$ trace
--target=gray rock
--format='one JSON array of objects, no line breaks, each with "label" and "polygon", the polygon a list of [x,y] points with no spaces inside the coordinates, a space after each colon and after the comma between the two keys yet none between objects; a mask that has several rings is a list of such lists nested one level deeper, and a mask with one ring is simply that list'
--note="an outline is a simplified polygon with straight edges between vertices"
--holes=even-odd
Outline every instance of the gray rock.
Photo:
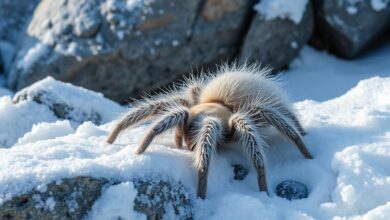
[{"label": "gray rock", "polygon": [[[191,37],[190,45],[191,55],[188,60],[189,65],[194,65],[201,64],[205,65],[210,64],[221,63],[221,60],[226,61],[233,58],[238,52],[242,39],[243,35],[246,30],[247,23],[249,23],[250,16],[255,0],[206,0],[203,4],[196,19]],[[191,63],[191,60],[196,60],[196,63]]]},{"label": "gray rock", "polygon": [[53,219],[51,220],[74,219],[82,219],[90,209],[95,201],[101,194],[102,188],[107,182],[106,180],[89,177],[74,177],[76,178],[64,179],[58,182],[53,182],[47,185],[47,188],[44,192],[36,190],[30,192],[13,198],[0,206],[0,219],[9,220],[24,220],[22,219],[36,220]]},{"label": "gray rock", "polygon": [[[75,177],[73,178],[66,178],[59,181],[55,181],[47,185],[46,190],[33,190],[30,192],[13,198],[7,201],[0,206],[0,219],[14,220],[30,219],[28,220],[58,219],[83,219],[91,209],[94,203],[100,196],[103,192],[104,188],[111,184],[118,184],[102,178],[84,177]],[[150,219],[192,219],[193,215],[192,211],[193,205],[193,199],[182,184],[173,180],[161,179],[157,177],[146,178],[142,177],[133,179],[133,184],[138,192],[134,202],[134,210],[145,214]]]},{"label": "gray rock", "polygon": [[193,205],[193,199],[184,186],[179,182],[171,180],[164,180],[157,178],[142,178],[133,180],[134,187],[138,190],[137,196],[134,201],[134,210],[146,214],[148,218],[157,220],[164,219],[192,219],[193,215],[192,211]]},{"label": "gray rock", "polygon": [[205,65],[225,59],[230,58],[237,52],[246,16],[253,4],[253,0],[173,0],[137,1],[131,6],[120,0],[111,1],[105,0],[94,1],[82,0],[43,0],[35,12],[28,28],[28,33],[7,76],[7,86],[18,90],[48,75],[53,76],[57,79],[74,83],[83,87],[104,93],[107,97],[122,101],[130,96],[136,96],[146,91],[150,91],[181,76],[193,66]]},{"label": "gray rock", "polygon": [[30,19],[36,6],[40,0],[0,0],[0,40],[11,42],[13,44],[17,43],[17,41],[25,28],[27,23]]},{"label": "gray rock", "polygon": [[90,121],[98,125],[109,121],[115,117],[113,113],[120,112],[122,109],[118,104],[105,98],[100,94],[77,87],[70,84],[57,81],[50,77],[47,77],[22,90],[15,94],[12,102],[17,103],[28,101],[33,101],[39,104],[47,106],[54,114],[58,119],[67,119],[79,123]]},{"label": "gray rock", "polygon": [[292,180],[285,180],[277,185],[276,189],[276,193],[279,197],[284,198],[288,200],[295,200],[300,199],[307,198],[309,194],[309,191],[306,185],[300,182]]},{"label": "gray rock", "polygon": [[285,67],[295,58],[302,47],[309,39],[312,33],[314,22],[312,6],[309,0],[302,18],[298,24],[288,18],[278,18],[268,19],[261,12],[257,12],[253,19],[242,46],[240,56],[240,61],[256,62],[260,62],[264,66],[269,66],[275,71],[279,70]]},{"label": "gray rock", "polygon": [[26,27],[33,13],[33,11],[40,0],[0,0],[0,59],[3,58],[2,62],[0,61],[0,73],[8,70],[10,61],[14,55],[15,50],[10,50],[8,45],[17,45],[21,37],[25,32]]},{"label": "gray rock", "polygon": [[242,180],[246,177],[248,173],[248,169],[242,165],[240,164],[234,164],[233,166],[232,164],[234,176],[235,181],[236,180]]},{"label": "gray rock", "polygon": [[2,57],[1,48],[0,49],[0,74],[3,74],[4,70],[4,62]]},{"label": "gray rock", "polygon": [[315,0],[316,22],[315,36],[313,38],[312,43],[317,46],[327,49],[340,56],[346,58],[353,58],[359,55],[364,51],[379,37],[386,31],[390,29],[390,1],[373,1],[369,0],[355,1],[321,0]]}]

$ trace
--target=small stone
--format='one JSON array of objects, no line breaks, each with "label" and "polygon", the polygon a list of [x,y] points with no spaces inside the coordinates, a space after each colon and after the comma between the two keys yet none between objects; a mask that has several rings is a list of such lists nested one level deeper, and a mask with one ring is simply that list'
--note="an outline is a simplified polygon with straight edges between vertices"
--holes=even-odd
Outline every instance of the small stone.
[{"label": "small stone", "polygon": [[284,198],[288,200],[294,200],[306,198],[308,197],[308,189],[306,185],[300,182],[293,180],[285,180],[277,185],[276,189],[276,193],[279,197]]},{"label": "small stone", "polygon": [[232,164],[234,175],[234,179],[237,180],[243,180],[246,176],[248,174],[248,170],[243,165],[239,164],[234,164],[233,166]]}]

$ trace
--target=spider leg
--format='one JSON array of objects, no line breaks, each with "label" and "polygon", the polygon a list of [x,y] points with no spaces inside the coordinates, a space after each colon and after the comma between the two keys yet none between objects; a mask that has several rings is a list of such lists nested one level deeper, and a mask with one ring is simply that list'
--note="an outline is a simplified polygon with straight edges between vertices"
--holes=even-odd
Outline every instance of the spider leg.
[{"label": "spider leg", "polygon": [[302,137],[299,133],[298,129],[291,125],[286,121],[284,116],[278,113],[278,111],[274,110],[267,109],[261,108],[257,108],[259,114],[261,118],[264,118],[269,124],[273,126],[283,135],[292,141],[298,148],[304,157],[308,159],[312,159],[313,158],[309,151],[308,150],[302,139]]},{"label": "spider leg", "polygon": [[267,189],[267,185],[265,172],[264,159],[262,149],[268,148],[267,144],[262,138],[259,129],[256,125],[255,121],[251,118],[241,113],[233,114],[229,120],[229,124],[233,132],[235,139],[239,140],[239,141],[243,146],[245,151],[250,157],[257,172],[258,180],[258,184],[260,191],[264,191],[268,193]]},{"label": "spider leg", "polygon": [[284,115],[290,119],[294,124],[298,130],[301,135],[302,136],[306,135],[306,133],[297,117],[296,116],[293,112],[287,109],[283,109],[283,115]]},{"label": "spider leg", "polygon": [[199,123],[194,130],[195,139],[194,161],[194,165],[198,171],[198,189],[197,193],[200,198],[204,199],[206,195],[207,187],[207,177],[210,160],[211,156],[215,153],[218,142],[222,137],[223,130],[222,129],[222,125],[219,119],[211,117],[204,117]]},{"label": "spider leg", "polygon": [[175,136],[174,141],[175,139],[175,143],[178,148],[182,148],[183,144],[183,128],[179,126],[176,129]]},{"label": "spider leg", "polygon": [[185,106],[189,106],[189,102],[182,97],[178,96],[171,99],[151,99],[141,103],[138,105],[130,109],[126,116],[116,125],[107,138],[106,142],[111,144],[114,142],[121,131],[131,126],[141,122],[147,119],[156,115],[162,111],[170,106],[177,104],[180,104]]},{"label": "spider leg", "polygon": [[189,111],[186,107],[182,106],[175,106],[167,110],[166,114],[162,116],[162,118],[153,125],[152,126],[148,132],[144,137],[137,150],[136,153],[139,154],[143,153],[150,144],[155,137],[163,132],[176,126],[185,124],[188,119],[189,115]]}]

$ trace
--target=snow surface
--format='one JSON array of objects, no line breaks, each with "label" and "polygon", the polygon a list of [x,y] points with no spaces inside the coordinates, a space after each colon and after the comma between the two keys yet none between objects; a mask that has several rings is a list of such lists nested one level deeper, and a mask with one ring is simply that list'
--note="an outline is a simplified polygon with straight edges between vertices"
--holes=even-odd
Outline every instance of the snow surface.
[{"label": "snow surface", "polygon": [[294,23],[299,24],[304,14],[308,0],[293,0],[295,1],[287,0],[262,0],[254,6],[254,9],[258,12],[265,17],[266,20],[272,20],[278,18],[286,19],[287,18],[293,21]]},{"label": "snow surface", "polygon": [[336,57],[325,52],[320,52],[308,46],[304,46],[298,57],[290,64],[289,70],[281,74],[281,81],[285,84],[285,88],[293,101],[301,101],[307,99],[311,99],[317,101],[325,101],[335,97],[340,96],[356,85],[360,80],[369,78],[373,76],[379,76],[386,77],[390,76],[390,43],[383,47],[371,52],[356,60],[343,60]]},{"label": "snow surface", "polygon": [[134,187],[132,182],[125,182],[120,184],[109,187],[98,200],[94,205],[89,215],[89,219],[100,220],[117,219],[118,215],[122,217],[121,219],[146,219],[146,216],[139,213],[133,211],[133,206],[132,202],[135,198],[137,194],[137,191]]},{"label": "snow surface", "polygon": [[380,11],[385,10],[389,5],[390,7],[390,0],[368,0],[370,1],[362,0],[338,0],[337,3],[338,6],[346,6],[346,9],[349,14],[353,15],[357,13],[359,8],[358,5],[368,3],[372,9],[376,11]]},{"label": "snow surface", "polygon": [[[311,160],[304,159],[293,145],[275,134],[268,139],[272,147],[267,154],[267,174],[270,196],[258,191],[256,174],[249,162],[234,152],[230,151],[219,153],[212,160],[209,175],[207,198],[203,200],[196,200],[194,206],[195,219],[371,219],[390,219],[390,150],[390,67],[387,59],[390,55],[390,45],[354,61],[344,61],[306,46],[288,71],[279,78],[286,83],[287,90],[295,102],[294,107],[308,133],[304,139],[315,158]],[[136,176],[159,174],[181,181],[191,194],[196,195],[197,173],[192,167],[192,151],[175,149],[171,133],[159,138],[143,155],[136,155],[135,150],[149,124],[127,130],[114,145],[105,144],[105,138],[116,122],[114,121],[98,126],[88,121],[80,125],[73,125],[67,121],[59,121],[52,113],[41,108],[33,102],[24,102],[14,105],[9,96],[2,96],[0,100],[0,134],[6,137],[17,137],[9,148],[0,148],[0,203],[36,187],[43,188],[46,183],[65,177],[87,175],[118,180],[121,184],[109,187],[93,206],[89,219],[110,219],[120,215],[125,219],[146,219],[143,215],[132,211],[133,201],[136,192],[130,180]],[[298,180],[309,187],[309,198],[300,200],[290,201],[277,197],[274,191],[276,185],[286,179]],[[242,181],[235,180],[231,165],[237,163],[242,164],[250,169],[248,176]],[[105,114],[116,117],[119,111],[126,111],[122,108],[104,109]],[[8,127],[16,128],[10,134]],[[50,208],[54,203],[44,204]]]}]

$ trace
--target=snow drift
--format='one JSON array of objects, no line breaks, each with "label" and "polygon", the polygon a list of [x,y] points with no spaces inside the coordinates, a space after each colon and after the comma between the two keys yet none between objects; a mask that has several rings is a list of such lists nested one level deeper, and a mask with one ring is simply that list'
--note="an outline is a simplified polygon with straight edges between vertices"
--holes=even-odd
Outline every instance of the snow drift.
[{"label": "snow drift", "polygon": [[[270,195],[258,192],[255,172],[250,164],[233,152],[220,152],[211,163],[209,174],[208,192],[206,200],[196,200],[194,207],[195,219],[256,219],[260,218],[279,219],[388,219],[390,212],[390,178],[390,77],[374,77],[362,81],[342,96],[323,102],[308,100],[297,102],[294,106],[308,132],[304,139],[316,159],[306,161],[291,143],[274,137],[269,140],[272,147],[268,153],[267,172]],[[152,176],[159,173],[181,182],[188,189],[190,194],[195,195],[197,173],[192,167],[192,151],[175,149],[171,133],[159,139],[142,155],[135,155],[136,146],[147,128],[148,124],[127,130],[114,145],[105,144],[105,138],[115,122],[98,125],[89,122],[77,123],[64,119],[60,120],[44,105],[33,102],[14,104],[8,96],[2,96],[0,100],[0,118],[2,134],[9,128],[13,129],[8,148],[0,148],[0,204],[14,197],[37,188],[43,188],[48,183],[62,178],[82,175],[116,180],[124,183],[107,189],[94,207],[89,218],[100,215],[97,209],[106,211],[105,216],[127,216],[133,218],[146,218],[133,211],[134,188],[128,181],[137,176]],[[310,194],[307,199],[290,201],[277,197],[274,191],[275,186],[286,178],[301,181],[309,187]],[[100,111],[109,118],[114,118],[126,108],[115,106],[103,108],[108,101],[100,97],[91,108]],[[240,163],[250,169],[249,173],[243,181],[234,180],[231,164]],[[51,79],[51,89],[54,94],[64,89],[62,84]],[[83,97],[83,91],[69,85],[72,92],[77,97]],[[112,207],[109,205],[120,196],[128,194]],[[69,98],[70,105],[81,106],[74,99]]]}]

